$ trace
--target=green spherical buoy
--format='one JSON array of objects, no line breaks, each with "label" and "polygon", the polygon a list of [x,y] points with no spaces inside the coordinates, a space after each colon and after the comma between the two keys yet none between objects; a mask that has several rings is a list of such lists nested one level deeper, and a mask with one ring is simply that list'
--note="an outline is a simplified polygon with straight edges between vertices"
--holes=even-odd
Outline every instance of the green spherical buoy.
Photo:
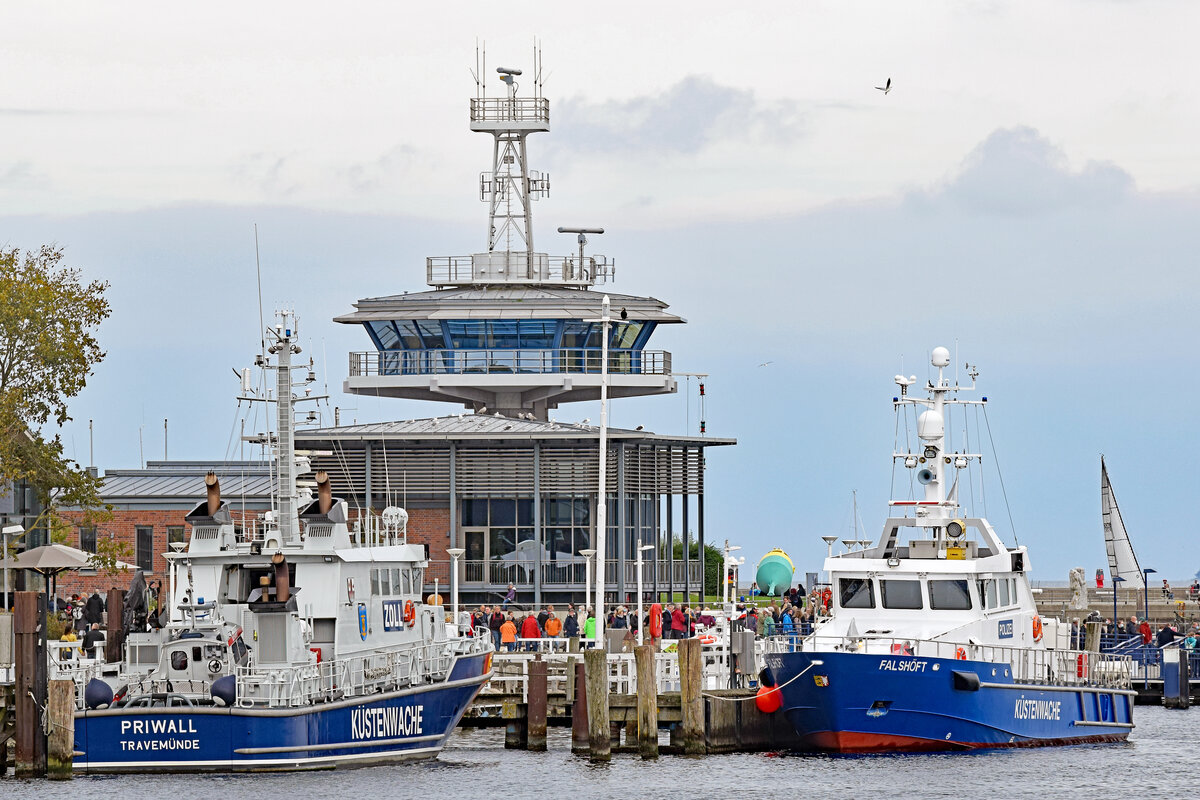
[{"label": "green spherical buoy", "polygon": [[768,552],[758,563],[755,580],[760,592],[767,596],[779,596],[791,586],[795,570],[794,566],[790,558],[783,550],[776,548]]}]

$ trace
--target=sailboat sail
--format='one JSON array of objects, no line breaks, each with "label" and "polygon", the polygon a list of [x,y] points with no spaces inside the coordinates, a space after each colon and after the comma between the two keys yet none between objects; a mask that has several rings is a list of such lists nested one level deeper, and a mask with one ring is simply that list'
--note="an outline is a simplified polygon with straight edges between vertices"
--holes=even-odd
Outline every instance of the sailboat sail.
[{"label": "sailboat sail", "polygon": [[1101,463],[1101,499],[1103,527],[1110,571],[1110,575],[1124,579],[1124,585],[1128,588],[1144,589],[1144,575],[1136,558],[1120,513],[1107,472],[1103,457]]}]

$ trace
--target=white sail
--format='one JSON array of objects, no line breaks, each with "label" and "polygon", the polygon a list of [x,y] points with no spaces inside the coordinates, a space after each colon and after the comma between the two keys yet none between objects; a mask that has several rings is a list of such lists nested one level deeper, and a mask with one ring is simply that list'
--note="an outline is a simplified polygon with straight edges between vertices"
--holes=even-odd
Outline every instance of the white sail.
[{"label": "white sail", "polygon": [[1118,507],[1107,472],[1103,457],[1101,463],[1101,494],[1102,520],[1110,572],[1110,576],[1118,576],[1124,579],[1123,586],[1128,588],[1144,589],[1144,574],[1141,569],[1131,544]]}]

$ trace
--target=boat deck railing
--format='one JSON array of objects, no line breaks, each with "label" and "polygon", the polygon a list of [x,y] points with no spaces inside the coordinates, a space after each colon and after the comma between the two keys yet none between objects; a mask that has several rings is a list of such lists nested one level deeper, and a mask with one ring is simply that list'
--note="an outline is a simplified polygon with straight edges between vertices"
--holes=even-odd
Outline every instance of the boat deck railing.
[{"label": "boat deck railing", "polygon": [[796,651],[815,652],[846,652],[905,657],[950,659],[1007,664],[1008,674],[979,677],[1003,680],[1011,677],[1014,682],[1063,686],[1097,686],[1122,689],[1130,687],[1135,674],[1134,660],[1131,656],[1067,649],[1044,649],[879,636],[860,636],[852,639],[842,636],[813,636],[772,637],[768,649],[778,652]]},{"label": "boat deck railing", "polygon": [[491,648],[489,631],[480,628],[471,636],[369,652],[320,663],[274,669],[256,667],[237,669],[237,706],[295,707],[388,691],[439,681],[446,678],[457,657],[486,652]]}]

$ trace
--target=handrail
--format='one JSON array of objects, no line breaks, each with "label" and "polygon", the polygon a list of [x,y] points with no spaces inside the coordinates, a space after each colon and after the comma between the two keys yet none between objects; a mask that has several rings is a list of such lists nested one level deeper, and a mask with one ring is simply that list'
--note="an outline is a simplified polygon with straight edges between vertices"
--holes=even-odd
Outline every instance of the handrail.
[{"label": "handrail", "polygon": [[[349,353],[349,377],[418,375],[487,374],[600,374],[602,370],[602,351],[598,348],[489,348],[473,349],[376,350]],[[609,349],[608,372],[615,374],[671,375],[672,355],[668,351]]]}]

